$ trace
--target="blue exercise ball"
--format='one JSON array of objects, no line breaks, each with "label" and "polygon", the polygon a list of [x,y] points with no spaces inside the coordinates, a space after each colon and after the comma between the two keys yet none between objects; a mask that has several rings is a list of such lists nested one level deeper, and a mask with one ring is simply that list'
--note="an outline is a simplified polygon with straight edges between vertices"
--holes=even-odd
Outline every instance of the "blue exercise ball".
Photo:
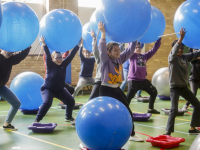
[{"label": "blue exercise ball", "polygon": [[[95,20],[97,20],[96,17],[96,10],[95,10],[92,15],[90,19],[90,30],[93,30],[94,31],[97,36],[98,34],[98,42],[97,42],[99,45],[99,41],[101,38],[101,31],[99,31],[98,26],[98,22]],[[106,43],[112,42],[114,41],[110,40],[106,35]]]},{"label": "blue exercise ball", "polygon": [[0,26],[1,28],[2,18],[2,11],[1,0],[0,1]]},{"label": "blue exercise ball", "polygon": [[43,102],[41,95],[40,90],[41,87],[44,82],[44,80],[39,74],[32,72],[25,72],[21,73],[14,78],[11,83],[10,88],[18,98],[20,100],[21,104],[20,109],[32,110],[37,109],[38,109]]},{"label": "blue exercise ball", "polygon": [[91,35],[91,31],[89,25],[90,25],[89,22],[87,23],[83,26],[83,31],[82,29],[83,34],[82,32],[83,43],[83,47],[87,50],[91,52],[92,52],[92,43],[93,39]]},{"label": "blue exercise ball", "polygon": [[155,6],[151,6],[152,11],[151,12],[151,16],[152,16],[151,20],[151,24],[148,30],[138,41],[144,43],[151,43],[157,41],[160,37],[157,36],[163,35],[164,31],[165,31],[166,23],[165,18],[161,11],[157,8]]},{"label": "blue exercise ball", "polygon": [[0,30],[0,48],[7,51],[12,52],[20,51],[27,48],[28,47],[34,42],[38,34],[39,30],[39,21],[37,16],[33,9],[26,5],[26,4],[19,2],[7,2],[2,4],[3,16],[3,18]]},{"label": "blue exercise ball", "polygon": [[[92,28],[90,26],[90,22],[86,23],[83,27],[83,31],[82,35],[83,41],[83,47],[87,50],[91,52],[92,52],[92,47],[93,37],[91,35]],[[99,35],[97,30],[97,33],[95,32],[95,36],[97,37],[97,34],[98,34],[97,42],[97,46],[99,45],[99,41],[101,38],[101,34],[99,31]],[[106,43],[111,42],[111,41],[110,39],[106,37]],[[94,31],[96,30],[92,30]]]},{"label": "blue exercise ball", "polygon": [[[195,49],[200,49],[200,18],[200,4],[199,6],[200,1],[198,0],[188,0],[190,1],[186,1],[182,4],[180,6],[177,10],[174,17],[174,27],[175,33],[176,33],[180,32],[180,28],[183,27],[185,28],[187,32],[184,37],[183,42],[186,46],[191,47]],[[177,35],[178,39],[180,36],[178,33]]]},{"label": "blue exercise ball", "polygon": [[97,6],[96,11],[96,22],[103,21],[103,23],[105,23],[106,36],[110,39],[116,42],[124,43],[128,43],[137,40],[143,36],[147,31],[150,25],[151,21],[151,6],[148,0],[101,0],[101,3]]},{"label": "blue exercise ball", "polygon": [[48,13],[44,16],[40,22],[40,29],[39,33],[40,37],[42,35],[46,38],[45,41],[50,50],[61,52],[65,52],[75,47],[79,42],[81,38],[82,34],[82,26],[80,21],[77,15],[71,11],[64,9],[57,9]]},{"label": "blue exercise ball", "polygon": [[128,110],[121,102],[113,98],[104,96],[102,97],[98,97],[93,99],[89,101],[85,104],[83,106],[80,110],[77,116],[76,121],[76,131],[81,141],[91,150],[117,150],[123,147],[123,146],[127,141],[129,138],[131,134],[132,128],[132,119]]}]

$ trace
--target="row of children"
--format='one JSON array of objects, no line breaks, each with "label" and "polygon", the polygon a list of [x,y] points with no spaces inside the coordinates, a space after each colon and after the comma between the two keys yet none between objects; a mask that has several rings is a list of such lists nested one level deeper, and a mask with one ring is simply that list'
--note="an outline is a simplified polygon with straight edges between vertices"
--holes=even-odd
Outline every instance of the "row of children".
[{"label": "row of children", "polygon": [[[100,96],[107,96],[115,98],[124,104],[129,111],[133,121],[132,113],[129,106],[132,98],[138,90],[144,90],[150,95],[148,113],[153,113],[157,114],[161,113],[154,108],[154,103],[157,95],[157,91],[150,81],[146,79],[147,74],[146,69],[146,63],[157,51],[161,44],[161,39],[158,39],[153,48],[149,51],[141,55],[141,44],[136,41],[129,43],[129,47],[121,52],[118,43],[111,42],[106,45],[105,30],[103,22],[99,22],[98,27],[102,33],[98,48],[97,47],[94,32],[92,32],[94,57],[90,57],[89,53],[85,50],[83,50],[83,41],[82,39],[78,45],[77,44],[68,56],[63,60],[61,53],[54,51],[51,55],[43,37],[41,37],[42,45],[46,56],[45,60],[46,64],[46,77],[41,89],[41,93],[43,102],[36,117],[35,122],[41,121],[51,106],[54,98],[55,97],[62,101],[66,106],[66,121],[70,121],[72,125],[75,125],[75,120],[72,116],[73,108],[75,104],[74,97],[83,86],[83,85],[94,84],[92,92],[89,99]],[[200,56],[200,51],[192,52],[188,54],[183,54],[183,46],[182,41],[186,32],[182,27],[180,30],[180,36],[179,40],[173,42],[171,51],[168,58],[169,64],[170,95],[171,99],[171,108],[166,130],[169,136],[174,130],[174,124],[176,115],[178,111],[178,101],[180,95],[192,104],[194,108],[189,133],[200,133],[195,127],[200,126],[200,120],[197,119],[200,114],[200,103],[194,94],[187,88],[188,62],[195,60]],[[11,123],[16,113],[20,106],[20,102],[11,90],[5,86],[9,78],[11,72],[12,66],[21,62],[28,54],[30,50],[30,47],[16,54],[15,54],[1,50],[0,61],[0,96],[10,103],[12,106],[9,112],[3,127],[4,129],[8,129],[17,130]],[[65,87],[66,66],[72,61],[77,52],[80,48],[79,54],[81,59],[81,68],[86,68],[91,71],[81,70],[79,80],[73,96],[69,92]],[[126,96],[119,87],[119,85],[124,79],[122,64],[126,62],[129,59],[128,86],[128,92]],[[135,135],[134,124],[133,122],[132,132],[129,140],[136,141],[144,141],[140,137]],[[95,80],[91,77],[95,60],[97,64],[97,70]]]}]

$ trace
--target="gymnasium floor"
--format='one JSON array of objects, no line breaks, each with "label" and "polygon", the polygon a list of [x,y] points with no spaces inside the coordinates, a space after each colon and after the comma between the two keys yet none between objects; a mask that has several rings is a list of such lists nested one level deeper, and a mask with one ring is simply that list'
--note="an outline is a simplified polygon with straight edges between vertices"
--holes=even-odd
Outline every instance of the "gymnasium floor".
[{"label": "gymnasium floor", "polygon": [[[35,119],[35,115],[23,115],[19,110],[12,124],[18,128],[18,131],[7,131],[2,128],[4,121],[10,107],[8,103],[4,101],[0,101],[0,150],[10,150],[14,149],[23,150],[60,150],[64,149],[71,150],[79,150],[79,145],[80,141],[74,127],[69,123],[64,121],[65,116],[65,110],[61,109],[57,105],[60,101],[55,99],[52,106],[47,114],[41,122],[42,123],[57,123],[58,125],[55,129],[53,133],[47,134],[37,134],[27,129],[28,125],[32,123]],[[165,133],[165,129],[167,122],[168,116],[162,112],[158,115],[153,115],[148,122],[135,122],[135,130],[139,136],[145,139],[149,136],[147,135],[154,136],[161,135]],[[196,135],[188,135],[188,132],[191,118],[192,108],[189,108],[189,112],[182,116],[176,117],[175,127],[175,131],[171,136],[177,137],[181,137],[185,138],[185,142],[180,144],[180,146],[176,148],[173,148],[173,150],[189,150],[191,144],[196,137]],[[146,142],[138,142],[128,141],[123,148],[126,150],[161,150],[157,147],[152,147],[150,143]],[[130,106],[133,112],[146,113],[148,107],[148,103],[144,103],[138,102],[133,98]],[[170,108],[170,101],[162,101],[157,99],[155,103],[155,108],[159,110],[162,108]],[[76,97],[76,102],[86,103],[90,95],[85,95]],[[181,98],[179,102],[179,106],[181,109],[186,101]],[[76,117],[77,116],[78,110],[73,110],[73,116]],[[142,96],[149,96],[144,92],[142,92]],[[200,94],[199,92],[197,97],[200,98]]]}]

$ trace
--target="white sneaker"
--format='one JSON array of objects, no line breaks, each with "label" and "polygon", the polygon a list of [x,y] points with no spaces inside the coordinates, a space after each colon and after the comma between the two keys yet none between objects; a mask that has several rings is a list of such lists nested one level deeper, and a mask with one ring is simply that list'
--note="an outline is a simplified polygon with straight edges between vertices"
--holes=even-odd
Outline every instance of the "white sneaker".
[{"label": "white sneaker", "polygon": [[141,142],[145,141],[143,139],[136,135],[132,136],[130,136],[129,141],[134,141]]},{"label": "white sneaker", "polygon": [[80,149],[86,149],[86,146],[82,143],[80,143],[79,146]]},{"label": "white sneaker", "polygon": [[189,106],[185,105],[184,105],[182,109],[184,111],[188,111],[187,108]]}]

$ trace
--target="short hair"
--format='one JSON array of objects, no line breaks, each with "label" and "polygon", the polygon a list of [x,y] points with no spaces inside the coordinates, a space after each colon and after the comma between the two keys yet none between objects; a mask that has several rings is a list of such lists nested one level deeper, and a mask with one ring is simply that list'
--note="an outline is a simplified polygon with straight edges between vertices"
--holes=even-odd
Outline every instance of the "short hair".
[{"label": "short hair", "polygon": [[54,51],[53,51],[51,55],[52,59],[55,55],[56,54],[60,53],[61,54],[60,52]]},{"label": "short hair", "polygon": [[[176,44],[178,40],[174,40],[172,43],[172,47]],[[186,46],[182,43],[179,45],[182,47]]]},{"label": "short hair", "polygon": [[107,51],[111,52],[111,51],[114,45],[115,46],[119,46],[119,44],[115,42],[109,42],[108,44],[107,42],[106,48],[107,46]]}]

